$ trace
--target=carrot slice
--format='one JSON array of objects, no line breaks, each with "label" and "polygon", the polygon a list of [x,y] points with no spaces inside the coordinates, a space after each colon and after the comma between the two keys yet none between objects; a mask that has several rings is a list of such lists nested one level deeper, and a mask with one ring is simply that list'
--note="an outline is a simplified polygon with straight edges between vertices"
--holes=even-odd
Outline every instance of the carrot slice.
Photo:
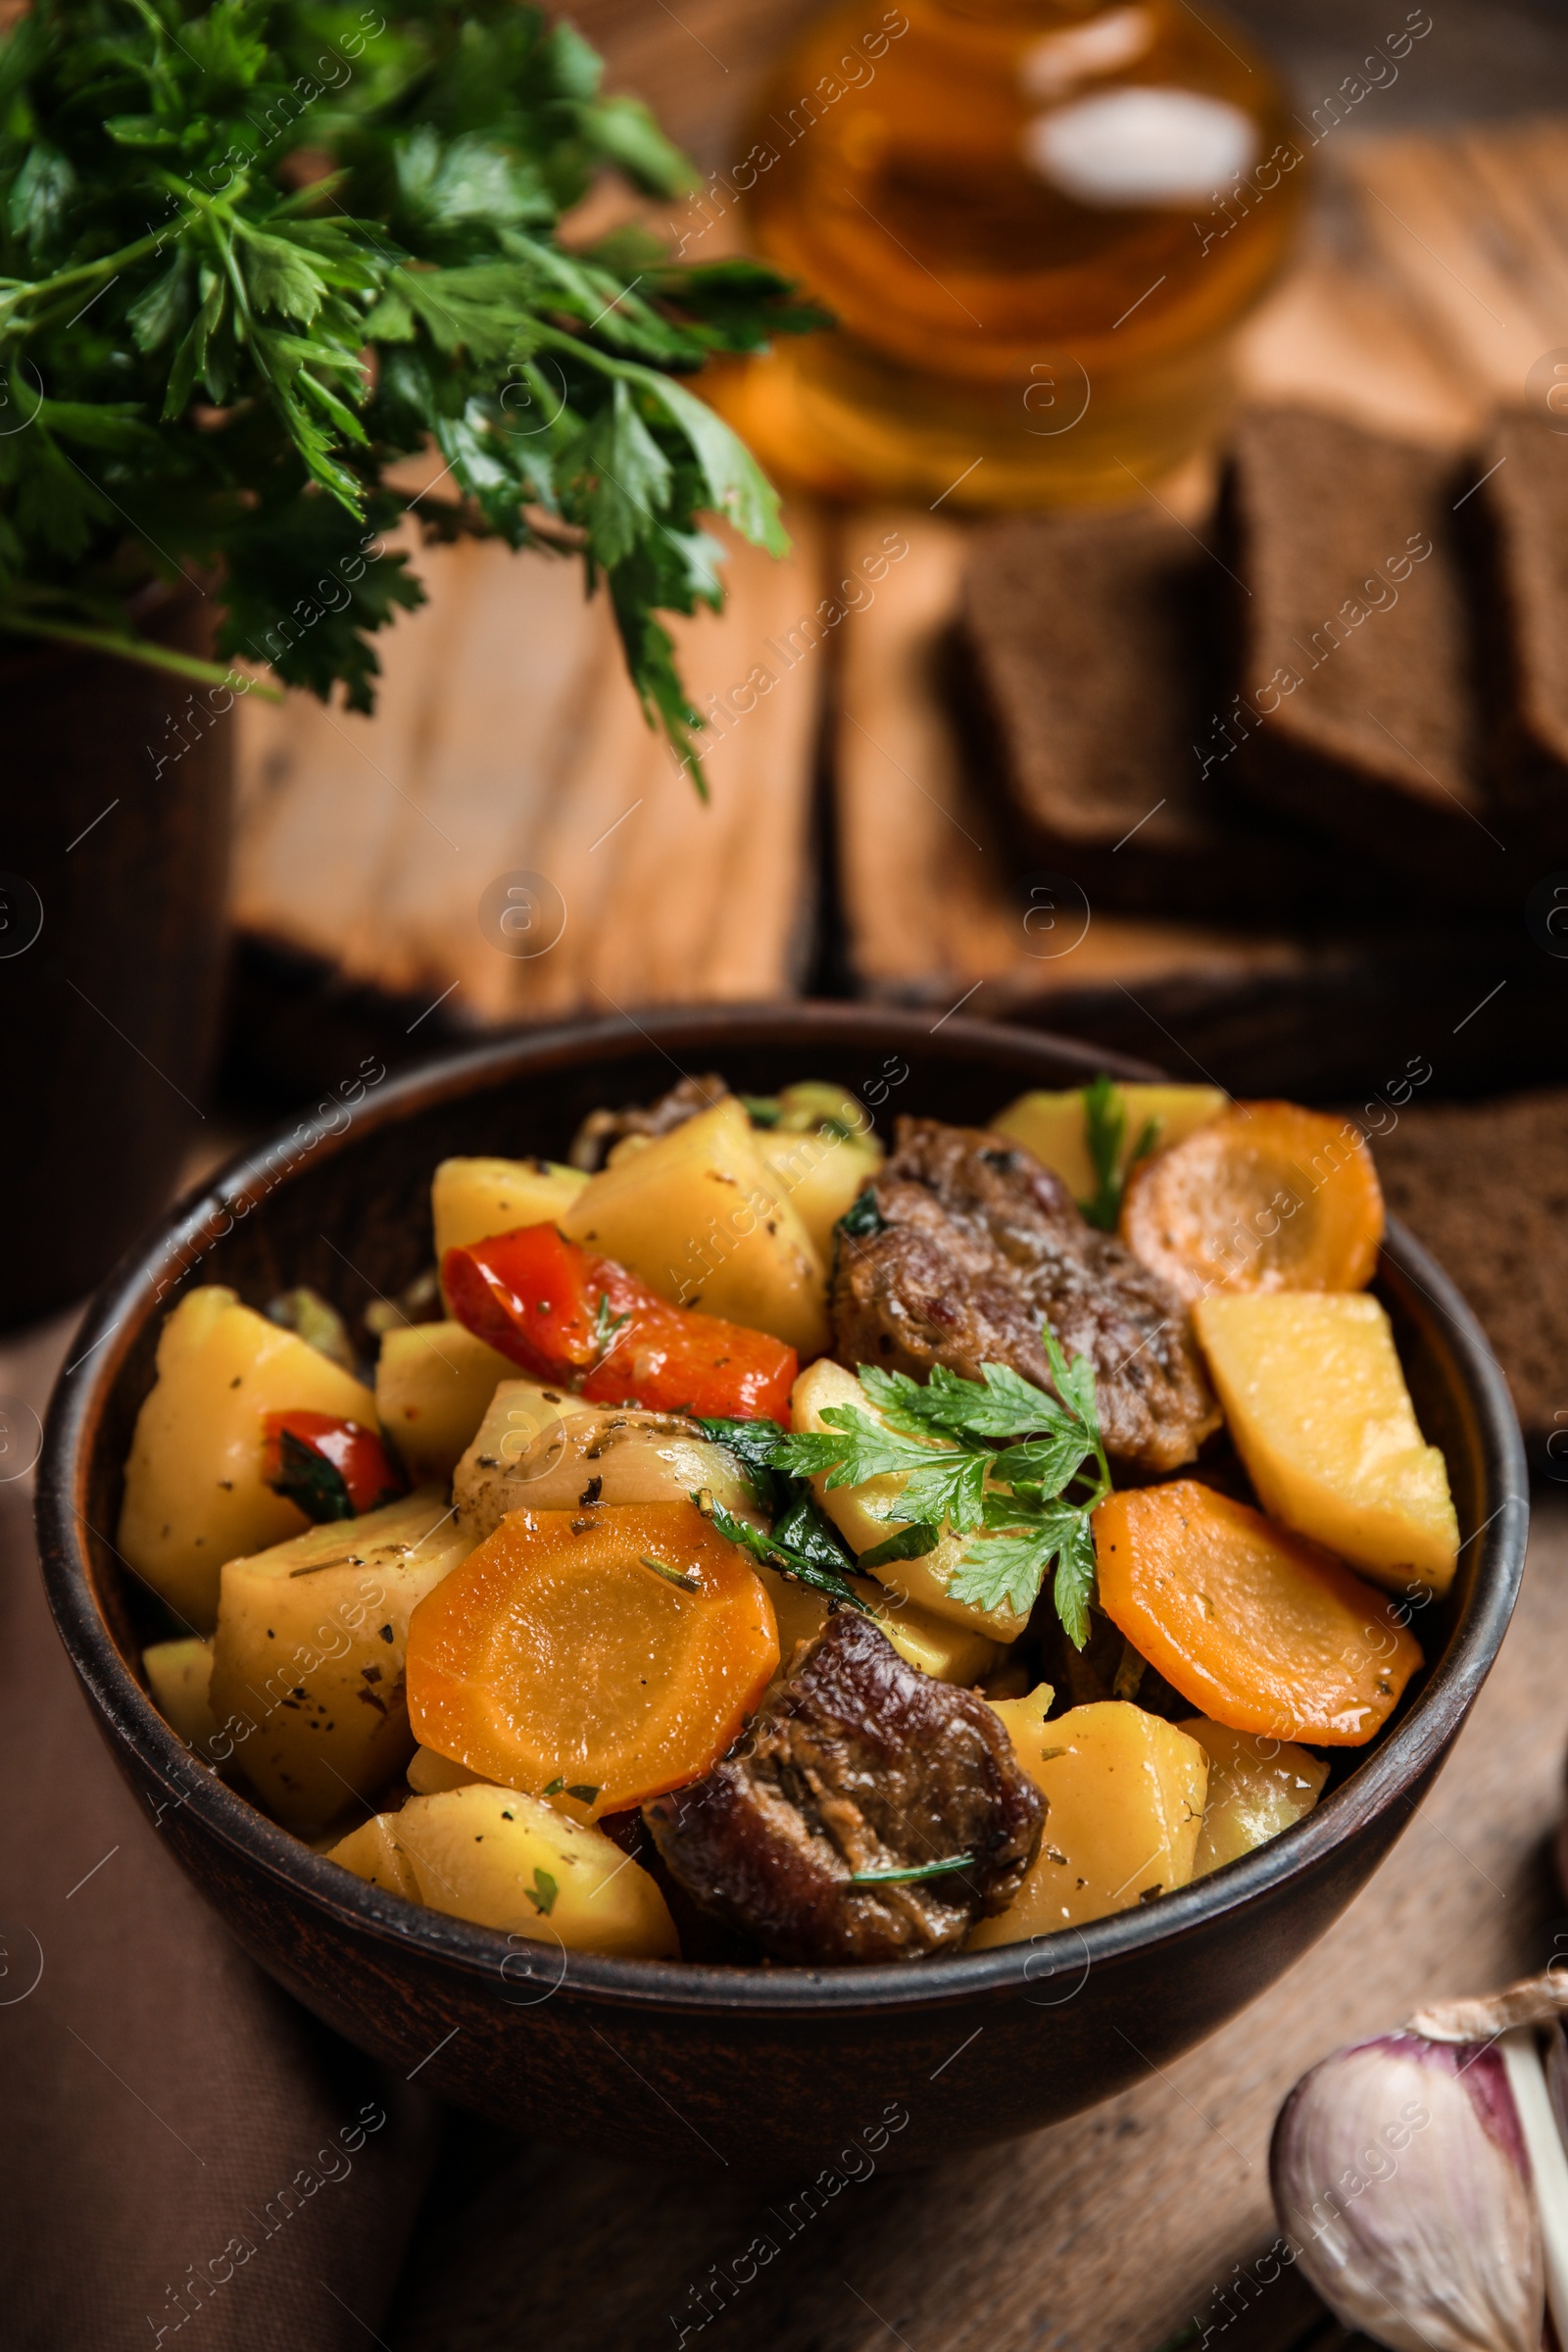
[{"label": "carrot slice", "polygon": [[590,1818],[624,1809],[703,1775],[731,1745],[778,1666],[779,1646],[773,1605],[744,1553],[720,1536],[689,1501],[514,1513],[419,1603],[411,1618],[406,1671],[410,1720],[418,1741],[487,1779],[554,1800]]},{"label": "carrot slice", "polygon": [[1261,1102],[1235,1105],[1174,1147],[1140,1164],[1125,1187],[1120,1228],[1122,1240],[1190,1302],[1213,1291],[1354,1291],[1371,1280],[1384,1229],[1383,1200],[1369,1146],[1352,1124],[1286,1102]]},{"label": "carrot slice", "polygon": [[1332,1746],[1363,1744],[1381,1729],[1423,1657],[1418,1644],[1395,1617],[1393,1606],[1321,1546],[1277,1526],[1258,1512],[1190,1480],[1113,1494],[1095,1511],[1093,1523],[1101,1603],[1116,1627],[1179,1693],[1212,1720],[1238,1732]]}]

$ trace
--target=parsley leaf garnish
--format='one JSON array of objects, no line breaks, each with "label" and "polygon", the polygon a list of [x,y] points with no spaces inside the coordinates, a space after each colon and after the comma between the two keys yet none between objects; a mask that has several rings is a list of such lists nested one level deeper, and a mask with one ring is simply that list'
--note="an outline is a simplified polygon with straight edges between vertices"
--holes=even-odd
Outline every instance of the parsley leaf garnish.
[{"label": "parsley leaf garnish", "polygon": [[872,1236],[886,1229],[886,1220],[881,1216],[874,1188],[866,1187],[840,1219],[835,1230],[856,1239]]},{"label": "parsley leaf garnish", "polygon": [[792,1482],[774,1467],[772,1456],[783,1433],[778,1425],[766,1419],[699,1418],[696,1425],[707,1439],[722,1446],[738,1460],[760,1506],[771,1516],[785,1508],[793,1494]]},{"label": "parsley leaf garnish", "polygon": [[1087,1641],[1096,1563],[1089,1515],[1111,1488],[1099,1421],[1093,1364],[1084,1354],[1068,1358],[1046,1323],[1042,1339],[1056,1393],[1054,1396],[1003,1365],[985,1365],[976,1381],[938,1366],[927,1383],[863,1365],[858,1376],[881,1421],[851,1405],[824,1408],[822,1431],[785,1436],[771,1447],[772,1464],[803,1477],[823,1477],[829,1491],[888,1475],[902,1476],[894,1535],[858,1564],[875,1566],[931,1551],[944,1524],[969,1539],[947,1588],[951,1597],[984,1610],[1028,1611],[1054,1570],[1054,1605],[1070,1640],[1081,1649]]},{"label": "parsley leaf garnish", "polygon": [[559,1886],[555,1877],[541,1867],[536,1867],[532,1886],[523,1890],[539,1915],[548,1916],[554,1908],[559,1892]]},{"label": "parsley leaf garnish", "polygon": [[1126,1126],[1126,1105],[1120,1091],[1102,1071],[1084,1092],[1085,1139],[1097,1180],[1095,1195],[1078,1204],[1087,1222],[1103,1231],[1114,1231],[1118,1222],[1125,1183],[1137,1163],[1152,1152],[1158,1139],[1159,1121],[1149,1119],[1135,1143],[1123,1170],[1119,1162]]},{"label": "parsley leaf garnish", "polygon": [[901,1518],[947,1519],[962,1531],[980,1526],[988,1454],[950,1446],[942,1450],[878,1424],[855,1406],[828,1406],[822,1411],[823,1432],[795,1434],[782,1440],[774,1456],[779,1465],[802,1477],[826,1474],[826,1488],[856,1487],[882,1475],[904,1475],[906,1481],[900,1497]]},{"label": "parsley leaf garnish", "polygon": [[835,1602],[870,1617],[875,1615],[848,1582],[846,1573],[854,1564],[849,1554],[828,1531],[829,1525],[808,1494],[777,1521],[770,1535],[730,1513],[705,1489],[692,1494],[692,1500],[719,1534],[791,1579],[821,1592]]},{"label": "parsley leaf garnish", "polygon": [[285,1427],[278,1431],[278,1475],[269,1482],[272,1491],[292,1501],[311,1521],[319,1524],[356,1517],[357,1513],[342,1473],[328,1458]]},{"label": "parsley leaf garnish", "polygon": [[937,1364],[924,1386],[902,1374],[862,1366],[859,1376],[868,1396],[891,1424],[917,1434],[953,1434],[993,1439],[1023,1435],[1042,1429],[1042,1403],[1052,1406],[1043,1390],[1008,1367],[995,1364],[983,1366],[979,1384]]},{"label": "parsley leaf garnish", "polygon": [[942,1533],[939,1523],[921,1520],[905,1525],[884,1542],[859,1555],[857,1564],[859,1570],[873,1570],[906,1559],[923,1557],[936,1547]]},{"label": "parsley leaf garnish", "polygon": [[[775,1567],[849,1605],[862,1607],[845,1575],[929,1554],[947,1528],[968,1539],[947,1587],[950,1597],[980,1609],[1027,1612],[1051,1575],[1056,1615],[1076,1648],[1087,1642],[1095,1573],[1091,1514],[1112,1486],[1099,1422],[1094,1366],[1086,1354],[1068,1357],[1045,1322],[1041,1335],[1055,1396],[999,1363],[983,1365],[977,1381],[937,1366],[926,1382],[861,1365],[858,1378],[878,1418],[856,1406],[826,1406],[820,1431],[784,1434],[770,1422],[703,1422],[704,1434],[730,1447],[774,1525],[769,1536],[722,1509],[706,1491],[693,1497],[722,1534]],[[819,1477],[831,1492],[886,1476],[902,1479],[887,1540],[854,1562],[806,1483]]]}]

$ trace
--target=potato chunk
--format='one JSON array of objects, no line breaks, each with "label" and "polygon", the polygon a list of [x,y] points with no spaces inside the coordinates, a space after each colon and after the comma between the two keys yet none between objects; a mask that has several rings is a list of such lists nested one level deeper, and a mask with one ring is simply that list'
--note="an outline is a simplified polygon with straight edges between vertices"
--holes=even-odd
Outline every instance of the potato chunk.
[{"label": "potato chunk", "polygon": [[448,1479],[477,1431],[499,1383],[515,1377],[516,1366],[454,1320],[393,1328],[382,1339],[376,1373],[376,1402],[381,1424],[414,1479]]},{"label": "potato chunk", "polygon": [[416,1794],[425,1795],[443,1792],[487,1777],[421,1745],[416,1747],[406,1771],[407,1782]]},{"label": "potato chunk", "polygon": [[719,1504],[740,1516],[757,1517],[755,1498],[734,1458],[725,1448],[707,1440],[682,1416],[588,1402],[567,1391],[514,1377],[497,1387],[480,1427],[457,1467],[453,1491],[462,1526],[475,1544],[487,1537],[514,1509],[572,1509],[595,1502],[614,1504],[679,1501],[706,1488]]},{"label": "potato chunk", "polygon": [[1202,1746],[1209,1759],[1207,1791],[1193,1876],[1200,1877],[1263,1844],[1305,1816],[1315,1804],[1328,1775],[1328,1763],[1299,1745],[1239,1733],[1201,1716],[1185,1721],[1180,1728]]},{"label": "potato chunk", "polygon": [[678,1958],[677,1933],[657,1883],[601,1831],[566,1819],[536,1797],[479,1781],[440,1793],[411,1798],[397,1815],[381,1817],[335,1847],[329,1858],[385,1886],[383,1853],[390,1848],[413,1876],[416,1899],[440,1912],[497,1930],[615,1957]]},{"label": "potato chunk", "polygon": [[374,1816],[328,1850],[326,1857],[368,1882],[416,1904],[421,1900],[418,1883],[411,1864],[393,1837],[398,1816],[385,1814]]},{"label": "potato chunk", "polygon": [[759,1132],[756,1139],[761,1160],[801,1219],[825,1268],[832,1260],[834,1227],[875,1176],[883,1157],[881,1147],[870,1136],[795,1132],[784,1127]]},{"label": "potato chunk", "polygon": [[437,1262],[448,1250],[531,1224],[557,1221],[589,1181],[584,1172],[561,1164],[535,1159],[518,1161],[496,1157],[453,1157],[438,1164],[432,1183],[432,1215]]},{"label": "potato chunk", "polygon": [[[848,1581],[876,1616],[890,1642],[906,1661],[934,1678],[970,1688],[991,1671],[1000,1655],[998,1645],[979,1634],[896,1595],[871,1577],[854,1577]],[[773,1602],[780,1643],[780,1673],[785,1671],[797,1643],[821,1632],[830,1612],[827,1596],[787,1577],[762,1562],[756,1567]]]},{"label": "potato chunk", "polygon": [[223,1569],[211,1688],[213,1713],[252,1784],[277,1818],[296,1830],[326,1826],[354,1797],[364,1798],[406,1764],[415,1749],[404,1693],[407,1633],[411,1610],[471,1548],[456,1526],[441,1490],[427,1488],[356,1519],[327,1523],[265,1553],[229,1560]]},{"label": "potato chunk", "polygon": [[375,1397],[357,1379],[293,1334],[241,1303],[231,1289],[208,1285],[186,1294],[166,1320],[159,1343],[156,1383],[140,1408],[127,1463],[118,1544],[130,1566],[198,1632],[210,1632],[217,1617],[220,1571],[226,1559],[281,1542],[309,1525],[302,1511],[264,1484],[264,1416],[273,1410],[308,1408],[376,1427]]},{"label": "potato chunk", "polygon": [[1443,1453],[1423,1441],[1384,1307],[1364,1293],[1213,1294],[1195,1307],[1194,1319],[1228,1424],[1265,1509],[1283,1524],[1319,1542],[1391,1591],[1419,1585],[1440,1595],[1451,1582],[1458,1552],[1458,1528]]},{"label": "potato chunk", "polygon": [[829,1342],[824,1265],[777,1178],[764,1166],[744,1109],[736,1099],[730,1097],[592,1177],[558,1220],[567,1238],[625,1266],[663,1298],[773,1336],[796,1348],[803,1359],[822,1353]]},{"label": "potato chunk", "polygon": [[1200,1741],[1133,1704],[1114,1700],[1082,1705],[1047,1722],[1052,1690],[1046,1686],[1025,1698],[992,1702],[1008,1729],[1018,1761],[1048,1797],[1049,1809],[1041,1849],[1015,1900],[1004,1913],[980,1923],[967,1939],[970,1949],[1016,1941],[1112,1914],[1187,1884],[1193,1877],[1207,1786],[1208,1758]]},{"label": "potato chunk", "polygon": [[[1093,1198],[1099,1181],[1088,1149],[1084,1090],[1063,1092],[1036,1091],[1023,1095],[991,1121],[992,1128],[1018,1143],[1061,1178],[1079,1202]],[[1124,1174],[1134,1149],[1151,1122],[1155,1126],[1154,1150],[1160,1150],[1180,1142],[1225,1108],[1228,1098],[1218,1087],[1152,1085],[1131,1083],[1117,1088],[1126,1111],[1118,1166]]]},{"label": "potato chunk", "polygon": [[150,1694],[156,1706],[178,1738],[191,1747],[206,1753],[217,1727],[209,1702],[213,1645],[200,1638],[186,1638],[154,1644],[144,1650],[142,1661]]},{"label": "potato chunk", "polygon": [[[1028,1617],[1002,1606],[989,1612],[950,1597],[947,1589],[964,1549],[964,1540],[945,1529],[932,1552],[866,1571],[901,1596],[944,1620],[968,1629],[1002,1645],[1017,1639]],[[829,1488],[825,1472],[811,1481],[816,1499],[858,1556],[882,1544],[899,1529],[895,1511],[907,1478],[890,1473],[852,1487]],[[798,1432],[823,1432],[829,1427],[821,1417],[826,1407],[849,1406],[863,1412],[875,1423],[882,1419],[857,1376],[825,1357],[800,1375],[791,1396],[791,1427]]]}]

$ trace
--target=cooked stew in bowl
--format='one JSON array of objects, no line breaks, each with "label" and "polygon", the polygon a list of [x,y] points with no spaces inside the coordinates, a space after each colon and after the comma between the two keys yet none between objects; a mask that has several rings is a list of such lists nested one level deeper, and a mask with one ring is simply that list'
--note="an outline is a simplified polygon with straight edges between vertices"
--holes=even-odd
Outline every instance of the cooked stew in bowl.
[{"label": "cooked stew in bowl", "polygon": [[1151,1901],[1285,1832],[1317,1802],[1336,1757],[1379,1737],[1425,1659],[1412,1626],[1452,1580],[1459,1539],[1443,1454],[1424,1441],[1373,1277],[1384,1217],[1371,1150],[1354,1126],[1285,1102],[1234,1103],[1210,1088],[1110,1086],[1022,1097],[982,1131],[906,1116],[886,1149],[861,1103],[828,1083],[749,1099],[708,1076],[646,1107],[597,1111],[578,1133],[570,1163],[450,1158],[432,1172],[433,1266],[355,1330],[316,1292],[290,1291],[260,1311],[216,1285],[189,1290],[167,1318],[127,1465],[119,1549],[184,1630],[143,1652],[152,1696],[184,1741],[315,1849],[400,1898],[512,1934],[616,1956],[853,1966],[1019,1941]]}]

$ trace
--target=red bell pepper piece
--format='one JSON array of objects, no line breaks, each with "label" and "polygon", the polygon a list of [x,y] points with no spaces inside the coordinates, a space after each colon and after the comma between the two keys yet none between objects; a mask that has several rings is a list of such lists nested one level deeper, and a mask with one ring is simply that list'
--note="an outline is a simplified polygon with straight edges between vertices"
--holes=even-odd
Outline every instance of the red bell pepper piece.
[{"label": "red bell pepper piece", "polygon": [[406,1482],[398,1476],[378,1434],[354,1421],[303,1408],[271,1412],[265,1416],[264,1479],[269,1486],[286,1496],[317,1523],[358,1516],[396,1498],[406,1491]]},{"label": "red bell pepper piece", "polygon": [[568,1242],[553,1224],[540,1223],[445,1251],[441,1276],[452,1313],[470,1331],[536,1378],[574,1388],[589,1400],[639,1404],[646,1408],[718,1418],[772,1418],[787,1426],[789,1397],[797,1370],[796,1350],[773,1337],[664,1301],[618,1264]]}]

